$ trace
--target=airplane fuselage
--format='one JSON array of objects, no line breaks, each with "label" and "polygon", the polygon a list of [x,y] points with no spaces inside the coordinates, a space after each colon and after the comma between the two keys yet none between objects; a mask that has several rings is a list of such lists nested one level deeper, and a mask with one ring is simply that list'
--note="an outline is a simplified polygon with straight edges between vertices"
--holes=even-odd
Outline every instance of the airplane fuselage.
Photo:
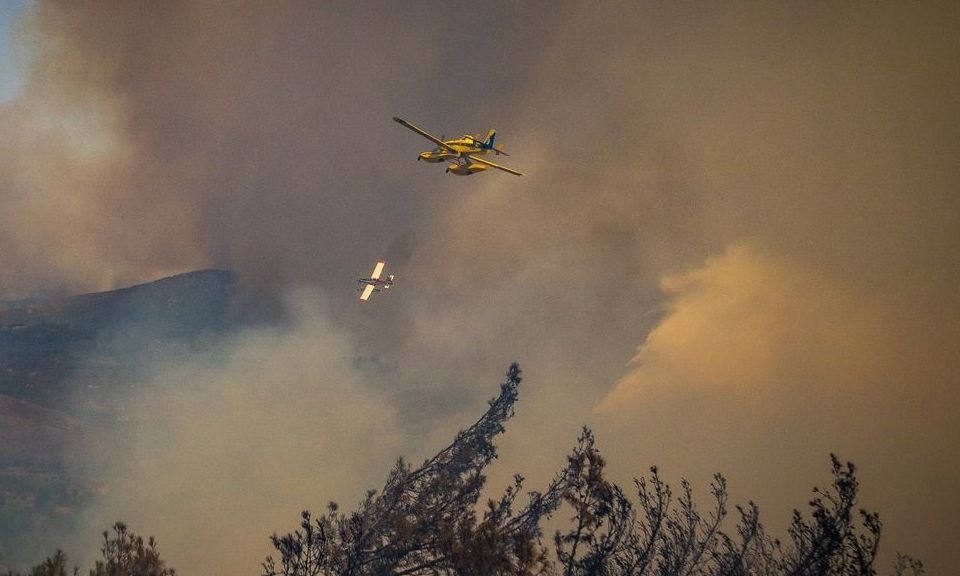
[{"label": "airplane fuselage", "polygon": [[461,138],[443,141],[446,148],[438,148],[430,151],[426,151],[419,154],[418,160],[434,163],[456,160],[461,154],[482,155],[487,153],[488,149],[478,145],[479,137],[473,137],[466,135]]}]

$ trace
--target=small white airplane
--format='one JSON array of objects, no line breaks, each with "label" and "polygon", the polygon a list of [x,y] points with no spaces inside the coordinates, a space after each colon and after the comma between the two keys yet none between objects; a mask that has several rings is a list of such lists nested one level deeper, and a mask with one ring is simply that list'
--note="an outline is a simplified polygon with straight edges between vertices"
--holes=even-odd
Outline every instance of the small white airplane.
[{"label": "small white airplane", "polygon": [[452,161],[447,167],[446,172],[458,175],[471,175],[491,168],[495,168],[519,176],[523,176],[520,172],[479,157],[492,151],[499,155],[509,155],[501,149],[494,146],[496,131],[492,129],[488,131],[487,136],[483,139],[478,135],[472,135],[468,134],[456,139],[446,140],[434,136],[414,125],[395,116],[394,121],[424,137],[438,146],[432,150],[423,152],[418,155],[418,160],[434,163]]},{"label": "small white airplane", "polygon": [[394,284],[394,276],[392,274],[385,278],[380,278],[386,263],[382,262],[377,262],[370,278],[362,278],[357,281],[363,287],[357,289],[362,291],[360,298],[361,301],[367,301],[374,292],[379,292],[384,289],[388,289]]}]

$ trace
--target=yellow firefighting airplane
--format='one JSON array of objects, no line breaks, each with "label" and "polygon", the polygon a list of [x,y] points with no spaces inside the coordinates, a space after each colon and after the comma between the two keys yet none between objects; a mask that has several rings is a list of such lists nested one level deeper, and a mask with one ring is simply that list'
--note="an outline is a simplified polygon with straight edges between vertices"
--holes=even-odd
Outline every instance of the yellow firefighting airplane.
[{"label": "yellow firefighting airplane", "polygon": [[358,283],[363,287],[357,289],[362,291],[360,298],[361,302],[369,299],[374,292],[379,292],[384,289],[388,289],[393,285],[395,276],[391,274],[386,278],[380,277],[385,265],[385,262],[377,262],[370,278],[364,278],[358,279]]},{"label": "yellow firefighting airplane", "polygon": [[423,152],[418,155],[418,160],[434,163],[453,161],[447,167],[446,172],[458,175],[469,175],[486,170],[491,167],[519,176],[524,175],[520,172],[479,157],[493,151],[498,155],[509,155],[501,149],[494,146],[496,131],[492,129],[488,131],[486,137],[482,139],[477,135],[465,135],[458,139],[446,140],[436,137],[400,118],[394,116],[393,120],[433,142],[437,147],[432,150]]}]

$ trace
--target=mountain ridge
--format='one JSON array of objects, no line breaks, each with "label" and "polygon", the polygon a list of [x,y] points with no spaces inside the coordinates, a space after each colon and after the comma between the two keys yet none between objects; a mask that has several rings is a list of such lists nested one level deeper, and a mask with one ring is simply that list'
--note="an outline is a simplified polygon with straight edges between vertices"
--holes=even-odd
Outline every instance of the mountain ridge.
[{"label": "mountain ridge", "polygon": [[180,274],[115,290],[90,293],[42,301],[28,300],[30,305],[0,311],[0,393],[56,410],[75,392],[80,380],[113,382],[123,378],[124,369],[145,361],[147,352],[157,346],[179,343],[203,347],[231,329],[244,323],[244,304],[238,296],[242,291],[238,275],[230,270],[199,270]]},{"label": "mountain ridge", "polygon": [[156,359],[214,351],[226,335],[239,328],[274,318],[259,313],[265,298],[248,293],[239,276],[230,270],[208,269],[187,272],[113,290],[55,298],[33,298],[0,302],[0,555],[4,562],[24,562],[39,535],[59,534],[65,539],[83,508],[94,499],[106,480],[100,474],[108,454],[80,453],[76,448],[104,434],[123,435],[135,424],[124,420],[125,411],[138,399],[128,393]]},{"label": "mountain ridge", "polygon": [[[86,293],[59,298],[45,299],[28,298],[16,301],[4,301],[5,309],[0,309],[0,326],[16,326],[43,323],[63,323],[71,319],[81,322],[92,322],[96,325],[103,325],[105,320],[116,319],[116,313],[105,317],[95,315],[102,312],[103,305],[124,308],[138,304],[142,305],[158,298],[166,298],[169,303],[176,303],[176,297],[192,293],[196,295],[198,288],[210,296],[212,291],[227,291],[235,287],[239,278],[233,271],[219,269],[206,269],[183,273],[113,290]],[[130,310],[117,310],[121,312]]]}]

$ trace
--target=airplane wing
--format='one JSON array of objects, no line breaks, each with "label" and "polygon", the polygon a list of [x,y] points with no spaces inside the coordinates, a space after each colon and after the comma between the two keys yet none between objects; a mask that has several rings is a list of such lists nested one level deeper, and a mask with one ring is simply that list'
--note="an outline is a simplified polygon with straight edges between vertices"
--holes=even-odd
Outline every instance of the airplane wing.
[{"label": "airplane wing", "polygon": [[447,145],[440,139],[398,117],[394,117],[393,120],[433,142],[438,146],[454,153],[459,153],[455,149]]},{"label": "airplane wing", "polygon": [[360,301],[364,301],[368,300],[371,295],[374,291],[374,286],[369,284],[365,286],[365,287],[360,297]]},{"label": "airplane wing", "polygon": [[374,270],[371,276],[371,279],[375,280],[379,279],[381,273],[382,273],[385,263],[383,262],[377,262]]},{"label": "airplane wing", "polygon": [[524,175],[520,172],[495,163],[481,158],[476,156],[468,155],[466,156],[470,161],[475,162],[482,164],[507,172],[519,176]]}]

